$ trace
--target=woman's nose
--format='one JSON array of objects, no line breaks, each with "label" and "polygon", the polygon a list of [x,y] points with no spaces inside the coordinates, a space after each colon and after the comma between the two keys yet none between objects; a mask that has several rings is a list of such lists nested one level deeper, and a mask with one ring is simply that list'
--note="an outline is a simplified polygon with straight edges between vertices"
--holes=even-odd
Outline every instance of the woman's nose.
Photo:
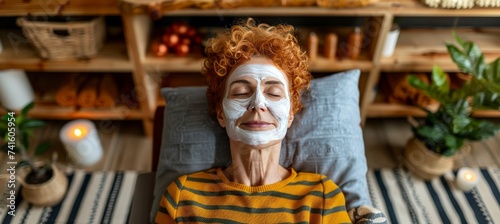
[{"label": "woman's nose", "polygon": [[264,102],[265,100],[265,99],[261,91],[256,91],[252,97],[251,101],[248,109],[251,110],[263,109],[263,111],[266,107]]}]

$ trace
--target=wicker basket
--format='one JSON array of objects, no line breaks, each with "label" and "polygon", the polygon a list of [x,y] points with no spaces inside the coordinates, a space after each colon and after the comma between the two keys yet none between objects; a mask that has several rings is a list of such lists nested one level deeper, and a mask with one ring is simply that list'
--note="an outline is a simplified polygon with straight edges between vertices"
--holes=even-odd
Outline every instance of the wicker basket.
[{"label": "wicker basket", "polygon": [[42,58],[51,60],[74,59],[87,59],[97,54],[104,42],[105,36],[105,26],[103,17],[97,17],[90,20],[70,22],[29,21],[25,16],[17,19],[17,24],[22,27],[23,33],[36,48]]}]

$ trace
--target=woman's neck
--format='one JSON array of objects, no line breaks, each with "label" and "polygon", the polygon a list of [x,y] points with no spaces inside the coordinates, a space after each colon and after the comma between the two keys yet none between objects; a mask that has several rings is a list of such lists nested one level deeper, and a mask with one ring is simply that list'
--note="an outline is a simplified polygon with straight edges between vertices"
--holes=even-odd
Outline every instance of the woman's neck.
[{"label": "woman's neck", "polygon": [[249,186],[258,186],[272,184],[280,181],[288,177],[290,174],[288,170],[284,168],[279,164],[279,160],[281,147],[280,143],[257,149],[247,145],[239,144],[239,142],[231,142],[231,148],[232,164],[226,169],[223,171],[229,180]]}]

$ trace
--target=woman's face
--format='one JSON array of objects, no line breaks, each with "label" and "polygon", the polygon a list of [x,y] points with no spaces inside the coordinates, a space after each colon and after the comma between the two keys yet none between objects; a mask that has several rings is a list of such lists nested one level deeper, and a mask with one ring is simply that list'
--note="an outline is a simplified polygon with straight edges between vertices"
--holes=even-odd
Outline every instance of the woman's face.
[{"label": "woman's face", "polygon": [[250,60],[242,64],[232,71],[226,83],[224,96],[222,104],[223,111],[218,113],[219,122],[226,130],[230,139],[254,146],[265,145],[275,142],[279,142],[285,137],[287,129],[291,124],[293,120],[293,116],[291,113],[291,103],[287,78],[282,71],[273,64],[271,60],[263,57],[255,57]]}]

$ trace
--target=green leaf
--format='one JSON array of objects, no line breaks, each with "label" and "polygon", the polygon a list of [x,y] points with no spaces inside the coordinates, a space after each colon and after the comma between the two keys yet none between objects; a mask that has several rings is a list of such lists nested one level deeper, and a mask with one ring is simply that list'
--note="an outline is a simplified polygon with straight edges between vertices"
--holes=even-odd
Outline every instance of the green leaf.
[{"label": "green leaf", "polygon": [[32,109],[33,109],[35,104],[33,103],[35,102],[31,102],[25,106],[24,107],[23,109],[22,107],[21,114],[23,115],[27,115],[28,112]]},{"label": "green leaf", "polygon": [[473,96],[473,106],[474,110],[481,109],[489,109],[500,110],[500,94],[496,93],[486,92],[480,92]]},{"label": "green leaf", "polygon": [[449,91],[449,82],[447,78],[447,76],[440,67],[436,66],[433,66],[432,75],[431,77],[432,81],[432,85],[437,87],[437,90],[442,93],[448,93]]},{"label": "green leaf", "polygon": [[452,135],[448,135],[444,137],[445,142],[446,150],[443,151],[449,154],[453,155],[456,151],[457,150],[462,147],[463,143],[464,143],[463,139],[460,139]]},{"label": "green leaf", "polygon": [[408,77],[407,75],[407,80],[410,84],[412,86],[418,89],[423,90],[427,90],[429,87],[429,85],[417,77],[418,76],[413,75],[409,75]]},{"label": "green leaf", "polygon": [[44,142],[40,144],[35,148],[35,155],[40,155],[47,151],[51,146],[51,143],[49,142]]},{"label": "green leaf", "polygon": [[20,127],[23,129],[34,129],[39,128],[45,126],[46,123],[44,121],[38,120],[28,120],[22,124],[21,125]]},{"label": "green leaf", "polygon": [[17,115],[15,121],[16,126],[19,127],[24,121],[26,116],[24,114],[20,113],[18,114]]},{"label": "green leaf", "polygon": [[500,58],[498,58],[486,66],[485,71],[484,78],[490,81],[492,81],[496,83],[500,83]]},{"label": "green leaf", "polygon": [[447,44],[446,46],[448,49],[448,51],[452,59],[457,65],[460,69],[462,71],[473,74],[474,73],[472,69],[472,63],[469,59],[467,55],[461,51],[455,46],[453,45]]},{"label": "green leaf", "polygon": [[453,122],[452,127],[453,133],[459,133],[470,124],[470,121],[468,116],[458,116],[453,119]]}]

